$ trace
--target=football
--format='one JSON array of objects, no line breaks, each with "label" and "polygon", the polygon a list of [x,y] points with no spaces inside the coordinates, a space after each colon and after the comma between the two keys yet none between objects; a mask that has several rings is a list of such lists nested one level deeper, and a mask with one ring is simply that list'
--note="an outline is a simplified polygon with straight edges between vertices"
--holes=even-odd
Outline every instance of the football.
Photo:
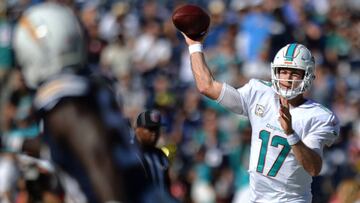
[{"label": "football", "polygon": [[177,29],[185,34],[190,38],[194,40],[196,40],[204,36],[207,32],[208,28],[210,24],[210,16],[200,7],[196,5],[192,5],[188,4],[178,8],[173,12],[172,16],[172,20],[174,25]]}]

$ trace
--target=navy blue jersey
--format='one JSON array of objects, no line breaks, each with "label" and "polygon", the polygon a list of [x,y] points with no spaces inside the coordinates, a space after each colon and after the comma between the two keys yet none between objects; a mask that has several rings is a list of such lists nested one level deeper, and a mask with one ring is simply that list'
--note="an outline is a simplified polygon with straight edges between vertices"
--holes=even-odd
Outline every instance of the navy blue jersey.
[{"label": "navy blue jersey", "polygon": [[159,187],[159,189],[163,191],[168,192],[170,187],[169,174],[168,175],[169,169],[169,161],[167,157],[162,150],[155,147],[151,148],[145,149],[143,151],[143,162],[145,170],[145,172],[148,178],[153,185]]},{"label": "navy blue jersey", "polygon": [[[73,102],[78,104],[87,111],[94,111],[106,131],[106,138],[111,144],[111,155],[118,168],[119,173],[121,173],[125,183],[125,192],[129,198],[129,202],[142,202],[140,193],[144,193],[148,188],[142,171],[141,162],[135,154],[139,154],[137,146],[129,143],[128,139],[130,135],[129,126],[127,121],[123,116],[109,82],[100,75],[87,76],[70,74],[65,73],[57,76],[45,82],[39,87],[34,100],[34,105],[42,119],[46,113],[54,110],[59,105],[65,102]],[[44,130],[45,138],[50,147],[52,158],[55,163],[72,177],[76,179],[88,199],[88,202],[97,202],[93,188],[91,187],[90,180],[83,167],[65,144],[55,142],[49,132],[45,122]],[[86,134],[83,138],[86,139]]]}]

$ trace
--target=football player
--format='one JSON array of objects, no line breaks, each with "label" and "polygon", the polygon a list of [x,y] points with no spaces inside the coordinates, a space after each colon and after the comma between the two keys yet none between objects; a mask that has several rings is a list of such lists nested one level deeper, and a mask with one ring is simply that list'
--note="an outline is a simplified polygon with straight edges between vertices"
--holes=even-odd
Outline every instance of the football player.
[{"label": "football player", "polygon": [[22,16],[15,29],[14,42],[14,47],[18,62],[22,69],[27,85],[32,88],[36,89],[36,95],[34,101],[34,106],[44,125],[45,140],[49,144],[53,161],[64,171],[76,180],[87,199],[86,202],[146,202],[141,200],[143,192],[148,189],[143,182],[145,177],[141,177],[141,164],[136,157],[137,147],[128,143],[129,127],[122,114],[110,85],[100,73],[95,73],[88,69],[86,65],[85,47],[86,43],[81,25],[72,10],[65,6],[54,3],[41,3],[29,8]]},{"label": "football player", "polygon": [[168,158],[162,150],[156,147],[156,145],[160,136],[161,124],[161,115],[159,111],[155,110],[148,110],[139,114],[136,120],[135,135],[138,143],[142,150],[144,171],[146,176],[153,185],[166,193],[169,193],[170,189],[169,164],[170,165]]},{"label": "football player", "polygon": [[311,185],[313,176],[319,175],[322,165],[323,149],[324,145],[330,145],[339,137],[339,122],[333,112],[312,100],[304,97],[303,93],[309,89],[315,77],[315,63],[314,58],[310,52],[305,46],[296,43],[287,45],[278,51],[271,65],[271,72],[272,78],[271,82],[253,79],[243,86],[237,89],[228,84],[219,82],[214,79],[205,61],[202,46],[203,39],[196,41],[190,39],[184,34],[185,40],[188,46],[191,57],[191,66],[198,90],[202,93],[235,113],[247,116],[251,122],[252,130],[251,146],[249,170],[250,176],[250,202],[312,202]]}]

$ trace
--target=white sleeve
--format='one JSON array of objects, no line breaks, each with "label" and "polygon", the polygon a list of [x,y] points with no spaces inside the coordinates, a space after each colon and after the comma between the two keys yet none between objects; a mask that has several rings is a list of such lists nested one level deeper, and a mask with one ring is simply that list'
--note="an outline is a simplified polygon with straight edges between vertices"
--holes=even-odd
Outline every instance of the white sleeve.
[{"label": "white sleeve", "polygon": [[[15,163],[12,159],[5,157],[0,157],[0,196],[2,193],[9,192],[13,192],[11,191],[15,188],[17,179],[19,174]],[[0,199],[1,201],[1,197]]]},{"label": "white sleeve", "polygon": [[225,83],[224,83],[219,97],[216,101],[227,109],[235,113],[246,116],[248,115],[247,109],[248,105],[247,101],[251,87],[249,83],[238,89],[237,90],[233,87]]},{"label": "white sleeve", "polygon": [[59,102],[62,99],[66,97],[81,97],[87,94],[90,90],[90,86],[89,81],[85,78],[81,76],[73,75],[65,73],[65,74],[58,75],[55,77],[50,79],[41,85],[38,89],[35,96],[34,101],[34,106],[36,110],[42,110],[49,111],[55,107]]},{"label": "white sleeve", "polygon": [[316,129],[315,130],[309,133],[302,141],[303,141],[305,145],[314,150],[322,157],[322,154],[324,146],[331,146],[336,140],[339,136],[339,133],[340,129],[339,124],[337,117],[333,114],[331,114],[327,119],[323,121],[319,121],[313,124],[313,129]]}]

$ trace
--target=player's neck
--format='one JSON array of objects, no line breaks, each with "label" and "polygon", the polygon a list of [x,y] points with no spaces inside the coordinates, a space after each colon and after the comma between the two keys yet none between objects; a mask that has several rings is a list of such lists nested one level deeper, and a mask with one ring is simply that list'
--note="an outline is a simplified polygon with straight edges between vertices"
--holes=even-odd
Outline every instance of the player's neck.
[{"label": "player's neck", "polygon": [[[306,100],[301,93],[300,95],[299,95],[294,98],[290,100],[288,100],[289,104],[293,107],[295,107],[299,106],[304,103],[306,102]],[[286,98],[282,98],[281,96],[281,100],[283,100]]]}]

